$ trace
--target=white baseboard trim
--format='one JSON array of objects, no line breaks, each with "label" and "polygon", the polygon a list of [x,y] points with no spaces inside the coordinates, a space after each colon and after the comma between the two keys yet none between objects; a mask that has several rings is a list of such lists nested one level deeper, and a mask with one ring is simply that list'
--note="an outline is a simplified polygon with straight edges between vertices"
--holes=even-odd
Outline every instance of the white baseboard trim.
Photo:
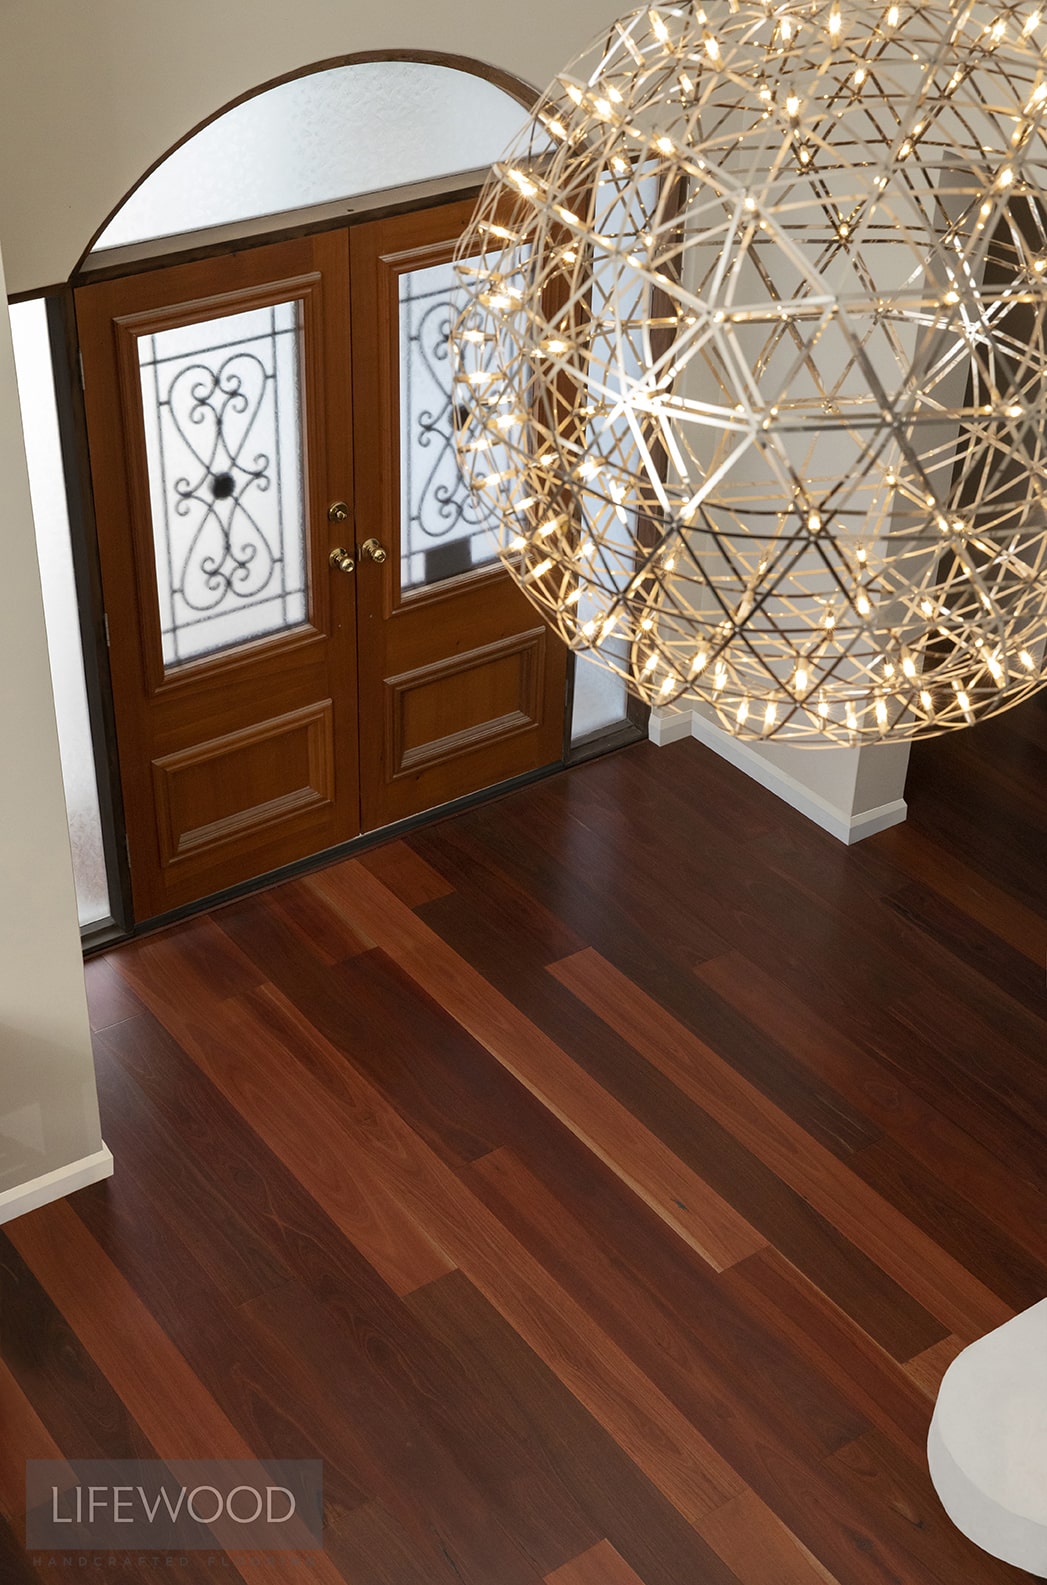
[{"label": "white baseboard trim", "polygon": [[842,842],[849,845],[904,821],[907,815],[907,806],[903,798],[857,815],[833,805],[813,792],[792,776],[769,761],[749,744],[734,738],[699,712],[694,710],[692,717],[692,736]]},{"label": "white baseboard trim", "polygon": [[904,822],[907,818],[907,802],[901,798],[850,818],[850,843],[855,842]]},{"label": "white baseboard trim", "polygon": [[114,1160],[108,1148],[104,1144],[99,1151],[0,1193],[0,1225],[41,1206],[113,1175]]},{"label": "white baseboard trim", "polygon": [[651,712],[649,726],[649,739],[657,746],[665,746],[692,736],[692,710],[659,709],[655,707]]}]

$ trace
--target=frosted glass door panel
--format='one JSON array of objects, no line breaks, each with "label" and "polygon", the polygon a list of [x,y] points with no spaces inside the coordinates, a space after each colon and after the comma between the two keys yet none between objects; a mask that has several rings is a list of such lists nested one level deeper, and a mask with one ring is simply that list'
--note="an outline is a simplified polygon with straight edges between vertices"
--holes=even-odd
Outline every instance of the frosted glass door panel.
[{"label": "frosted glass door panel", "polygon": [[95,251],[324,203],[490,165],[517,132],[526,114],[520,104],[498,87],[470,73],[428,63],[387,61],[361,63],[325,70],[274,87],[219,116],[173,152],[126,201],[97,242]]},{"label": "frosted glass door panel", "polygon": [[592,661],[587,655],[576,655],[571,730],[572,745],[594,734],[604,732],[621,725],[627,720],[628,698],[624,682],[604,667]]},{"label": "frosted glass door panel", "polygon": [[401,533],[401,589],[407,593],[494,563],[497,559],[497,530],[491,510],[469,490],[458,468],[454,439],[449,331],[454,315],[455,267],[449,262],[401,274],[399,284]]},{"label": "frosted glass door panel", "polygon": [[301,625],[308,617],[300,391],[300,302],[292,301],[142,336],[138,343],[164,665],[168,667]]}]

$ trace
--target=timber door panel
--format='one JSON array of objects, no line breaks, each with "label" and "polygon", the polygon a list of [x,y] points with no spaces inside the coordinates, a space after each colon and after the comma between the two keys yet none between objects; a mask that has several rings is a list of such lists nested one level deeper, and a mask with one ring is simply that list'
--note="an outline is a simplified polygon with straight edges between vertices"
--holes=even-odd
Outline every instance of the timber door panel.
[{"label": "timber door panel", "polygon": [[[361,726],[361,796],[364,829],[372,829],[557,761],[562,754],[567,653],[496,560],[494,535],[459,478],[454,456],[447,342],[452,256],[473,208],[461,202],[364,224],[349,232],[354,310],[354,425],[358,473],[355,496],[358,555],[357,587]],[[368,541],[384,560],[370,558]]]},{"label": "timber door panel", "polygon": [[567,651],[499,566],[492,530],[460,479],[454,454],[447,340],[452,253],[473,205],[458,203],[86,286],[75,293],[135,917],[152,918],[394,822],[561,760]]},{"label": "timber door panel", "polygon": [[347,237],[332,232],[81,288],[76,294],[93,483],[136,917],[151,917],[346,840],[360,831],[354,579],[328,565],[330,550],[351,540],[351,526],[328,522],[329,504],[352,499],[352,427],[349,407],[350,311]]}]

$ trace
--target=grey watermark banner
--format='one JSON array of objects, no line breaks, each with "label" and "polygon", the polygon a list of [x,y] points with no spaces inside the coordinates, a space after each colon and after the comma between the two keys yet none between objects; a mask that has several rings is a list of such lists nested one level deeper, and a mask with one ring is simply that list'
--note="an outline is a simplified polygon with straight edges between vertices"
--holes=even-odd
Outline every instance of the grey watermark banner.
[{"label": "grey watermark banner", "polygon": [[82,1461],[28,1461],[26,1468],[26,1547],[32,1551],[143,1551],[314,1551],[323,1549],[323,1464],[317,1460],[86,1460]]}]

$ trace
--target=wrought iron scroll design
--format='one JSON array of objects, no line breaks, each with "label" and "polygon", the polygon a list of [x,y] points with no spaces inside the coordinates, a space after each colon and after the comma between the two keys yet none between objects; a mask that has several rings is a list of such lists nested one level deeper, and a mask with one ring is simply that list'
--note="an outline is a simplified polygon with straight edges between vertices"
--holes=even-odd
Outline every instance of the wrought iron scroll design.
[{"label": "wrought iron scroll design", "polygon": [[273,632],[303,619],[304,565],[294,543],[302,506],[288,474],[295,456],[289,428],[281,441],[281,425],[297,427],[297,347],[299,304],[286,303],[199,325],[201,339],[213,338],[213,345],[194,346],[182,332],[158,332],[140,343],[140,359],[159,580],[165,662],[174,663]]},{"label": "wrought iron scroll design", "polygon": [[177,516],[196,520],[172,589],[195,612],[211,611],[228,596],[250,600],[267,589],[281,560],[252,509],[252,492],[268,492],[271,487],[271,457],[262,451],[246,455],[250,437],[264,403],[269,382],[275,379],[256,354],[237,350],[213,370],[201,362],[181,368],[160,405],[168,407],[175,430],[200,467],[194,478],[180,477],[172,481]]},{"label": "wrought iron scroll design", "polygon": [[405,338],[402,399],[404,404],[401,467],[403,474],[401,548],[404,587],[415,587],[431,580],[420,557],[451,541],[470,541],[469,553],[463,552],[466,565],[484,565],[496,556],[490,513],[464,482],[456,456],[449,337],[453,315],[451,270],[448,265],[448,284],[413,295],[411,275],[403,278],[401,286],[402,333]]}]

